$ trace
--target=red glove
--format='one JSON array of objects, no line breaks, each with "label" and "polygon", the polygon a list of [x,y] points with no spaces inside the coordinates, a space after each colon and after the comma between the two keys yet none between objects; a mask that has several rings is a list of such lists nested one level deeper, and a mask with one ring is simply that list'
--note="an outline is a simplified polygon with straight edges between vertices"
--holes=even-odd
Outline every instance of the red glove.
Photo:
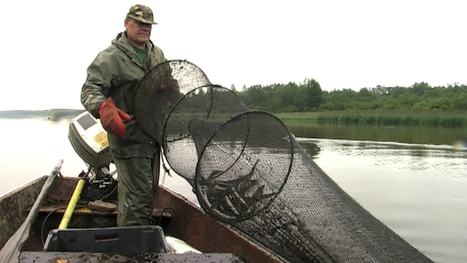
[{"label": "red glove", "polygon": [[108,98],[103,102],[99,108],[99,114],[102,125],[104,129],[116,137],[119,138],[124,136],[126,132],[126,128],[124,122],[125,121],[130,121],[131,117],[126,113],[120,109],[115,106],[112,98]]}]

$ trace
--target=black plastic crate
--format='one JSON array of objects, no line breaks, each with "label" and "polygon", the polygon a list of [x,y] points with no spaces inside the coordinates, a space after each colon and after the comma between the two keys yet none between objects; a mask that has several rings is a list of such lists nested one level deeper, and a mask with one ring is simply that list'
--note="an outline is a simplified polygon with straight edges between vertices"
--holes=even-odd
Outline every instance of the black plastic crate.
[{"label": "black plastic crate", "polygon": [[46,242],[44,246],[44,250],[52,252],[79,252],[102,253],[125,254],[160,253],[165,253],[169,251],[162,228],[159,226],[133,226],[129,227],[90,228],[82,229],[73,229],[53,230],[49,232]]}]

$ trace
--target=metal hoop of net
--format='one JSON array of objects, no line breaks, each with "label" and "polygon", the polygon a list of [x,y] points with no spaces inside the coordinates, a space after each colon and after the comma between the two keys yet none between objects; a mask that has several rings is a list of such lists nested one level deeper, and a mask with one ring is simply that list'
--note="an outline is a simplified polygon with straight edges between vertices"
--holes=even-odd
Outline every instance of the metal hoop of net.
[{"label": "metal hoop of net", "polygon": [[222,125],[209,140],[202,151],[196,168],[195,191],[201,206],[213,217],[227,223],[239,222],[253,217],[269,206],[281,191],[286,182],[291,171],[294,149],[292,142],[292,135],[283,123],[277,117],[265,112],[251,111],[239,114]]},{"label": "metal hoop of net", "polygon": [[208,140],[220,126],[233,117],[248,110],[235,93],[228,89],[217,85],[208,85],[193,90],[182,97],[168,115],[164,128],[162,139],[164,152],[166,159],[172,169],[187,180],[193,185],[194,181],[196,165],[200,154]]}]

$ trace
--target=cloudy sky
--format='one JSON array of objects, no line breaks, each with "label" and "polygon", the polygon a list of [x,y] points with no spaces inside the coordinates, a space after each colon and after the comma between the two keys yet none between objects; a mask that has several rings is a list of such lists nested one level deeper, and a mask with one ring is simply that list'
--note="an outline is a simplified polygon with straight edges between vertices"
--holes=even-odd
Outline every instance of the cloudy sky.
[{"label": "cloudy sky", "polygon": [[153,9],[158,25],[153,27],[152,39],[164,52],[168,59],[185,59],[199,66],[208,76],[212,82],[230,88],[232,84],[238,89],[255,85],[267,85],[275,83],[302,82],[307,78],[315,78],[324,90],[350,88],[358,90],[364,87],[387,86],[410,86],[416,82],[426,81],[433,86],[467,82],[467,40],[465,14],[467,3],[461,0],[428,0],[354,1],[338,0],[316,1],[312,0],[266,1],[245,0],[229,1],[204,0],[142,1],[105,0],[55,1],[14,1],[8,0],[1,3],[2,40],[0,46],[3,53],[1,60],[1,83],[0,110],[25,109],[82,108],[79,98],[81,87],[86,77],[86,69],[98,52],[106,48],[117,34],[124,30],[123,21],[130,6],[136,3],[147,4]]}]

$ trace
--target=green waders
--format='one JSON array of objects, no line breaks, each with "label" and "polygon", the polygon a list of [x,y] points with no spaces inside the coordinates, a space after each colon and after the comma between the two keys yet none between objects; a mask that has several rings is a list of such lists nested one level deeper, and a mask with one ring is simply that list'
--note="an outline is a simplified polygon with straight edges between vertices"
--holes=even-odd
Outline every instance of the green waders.
[{"label": "green waders", "polygon": [[151,216],[153,209],[153,199],[158,185],[160,166],[160,150],[158,147],[153,158],[141,157],[135,157],[122,159],[114,158],[114,162],[117,168],[118,174],[118,211],[117,222],[118,226],[147,225],[151,224]]}]

